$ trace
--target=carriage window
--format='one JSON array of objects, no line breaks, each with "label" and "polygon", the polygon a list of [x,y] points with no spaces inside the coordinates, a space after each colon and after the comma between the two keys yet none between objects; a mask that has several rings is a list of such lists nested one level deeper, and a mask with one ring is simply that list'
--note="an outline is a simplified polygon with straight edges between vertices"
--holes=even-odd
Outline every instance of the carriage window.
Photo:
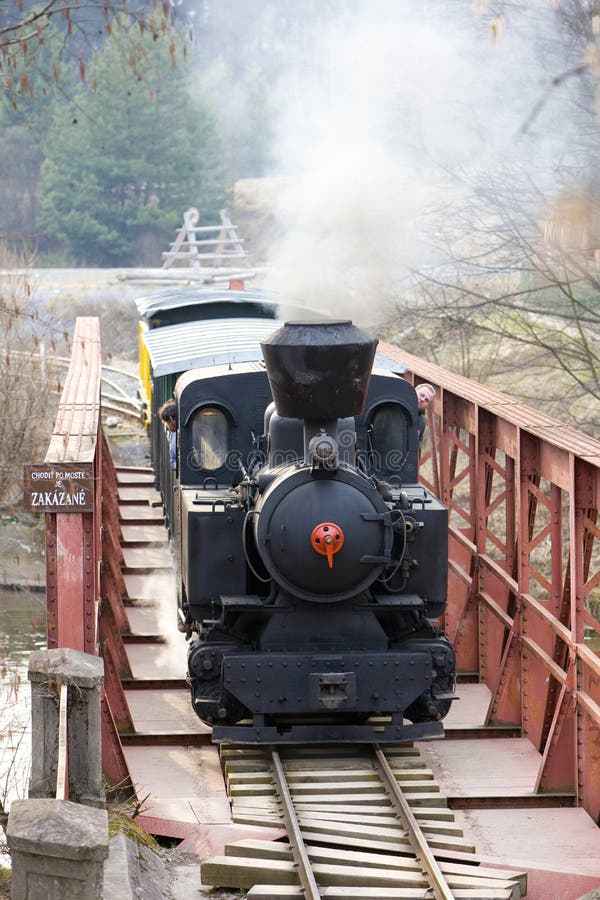
[{"label": "carriage window", "polygon": [[192,423],[192,434],[193,452],[195,464],[205,470],[214,471],[222,467],[226,460],[228,449],[228,434],[229,430],[227,417],[223,411],[214,407],[205,407],[195,413]]},{"label": "carriage window", "polygon": [[403,468],[408,450],[409,424],[406,411],[398,404],[389,403],[377,407],[370,420],[370,439],[371,465],[375,471],[384,472],[397,472]]}]

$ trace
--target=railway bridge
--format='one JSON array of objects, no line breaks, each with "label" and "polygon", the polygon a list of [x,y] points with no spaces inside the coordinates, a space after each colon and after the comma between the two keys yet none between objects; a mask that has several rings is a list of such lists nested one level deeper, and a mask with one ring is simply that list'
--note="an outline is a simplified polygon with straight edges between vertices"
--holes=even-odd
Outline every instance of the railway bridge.
[{"label": "railway bridge", "polygon": [[[487,864],[519,866],[529,871],[529,897],[580,897],[600,884],[600,681],[600,443],[502,393],[449,372],[389,345],[385,353],[407,366],[407,378],[415,383],[426,380],[437,387],[421,463],[423,478],[450,509],[449,600],[444,625],[457,653],[459,697],[446,721],[446,739],[427,742],[424,751],[444,794]],[[45,463],[89,470],[92,496],[88,509],[46,512],[47,647],[69,647],[104,657],[105,680],[102,698],[102,754],[105,776],[112,785],[131,783],[142,807],[138,821],[150,832],[182,839],[185,847],[205,857],[218,852],[232,835],[273,837],[277,830],[232,824],[217,753],[207,729],[192,714],[185,682],[186,641],[176,628],[172,560],[152,471],[115,467],[103,429],[100,390],[101,346],[98,320],[80,317],[76,324],[71,362]]]}]

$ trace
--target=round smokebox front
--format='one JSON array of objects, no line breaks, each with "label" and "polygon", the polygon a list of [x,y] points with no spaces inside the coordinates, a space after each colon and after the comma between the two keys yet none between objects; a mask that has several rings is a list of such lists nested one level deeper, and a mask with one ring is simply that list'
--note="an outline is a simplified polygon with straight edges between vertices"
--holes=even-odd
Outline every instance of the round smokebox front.
[{"label": "round smokebox front", "polygon": [[[276,480],[265,493],[255,523],[257,544],[265,565],[275,581],[293,595],[319,602],[339,601],[356,595],[367,588],[383,570],[382,556],[390,537],[391,527],[382,519],[387,510],[378,492],[351,473],[339,470],[334,477],[314,477],[307,469]],[[375,558],[378,562],[366,561],[365,557]]]}]

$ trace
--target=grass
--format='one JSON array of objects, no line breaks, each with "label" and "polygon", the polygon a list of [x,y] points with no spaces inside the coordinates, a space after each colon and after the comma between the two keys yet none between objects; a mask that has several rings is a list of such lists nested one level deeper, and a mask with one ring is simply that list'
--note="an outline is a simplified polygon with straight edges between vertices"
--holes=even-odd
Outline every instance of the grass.
[{"label": "grass", "polygon": [[10,900],[11,896],[11,870],[0,866],[0,900]]},{"label": "grass", "polygon": [[123,833],[129,838],[137,843],[150,848],[154,850],[158,850],[159,846],[158,842],[135,822],[130,816],[121,809],[109,807],[109,837],[111,838],[118,834]]}]

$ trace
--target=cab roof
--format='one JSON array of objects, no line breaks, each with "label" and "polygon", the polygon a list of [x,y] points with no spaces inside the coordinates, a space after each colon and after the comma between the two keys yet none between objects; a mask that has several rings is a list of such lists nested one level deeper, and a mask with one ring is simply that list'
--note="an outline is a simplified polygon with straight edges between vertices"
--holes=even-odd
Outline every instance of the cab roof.
[{"label": "cab roof", "polygon": [[263,307],[265,317],[275,318],[277,314],[277,309],[281,306],[288,306],[297,311],[300,305],[287,303],[280,297],[273,292],[253,289],[245,290],[232,290],[227,288],[209,289],[198,286],[190,286],[184,287],[178,286],[164,289],[137,299],[136,304],[139,315],[147,321],[162,312],[186,308],[192,306],[209,307],[214,304],[230,303],[233,308],[243,305]]}]

